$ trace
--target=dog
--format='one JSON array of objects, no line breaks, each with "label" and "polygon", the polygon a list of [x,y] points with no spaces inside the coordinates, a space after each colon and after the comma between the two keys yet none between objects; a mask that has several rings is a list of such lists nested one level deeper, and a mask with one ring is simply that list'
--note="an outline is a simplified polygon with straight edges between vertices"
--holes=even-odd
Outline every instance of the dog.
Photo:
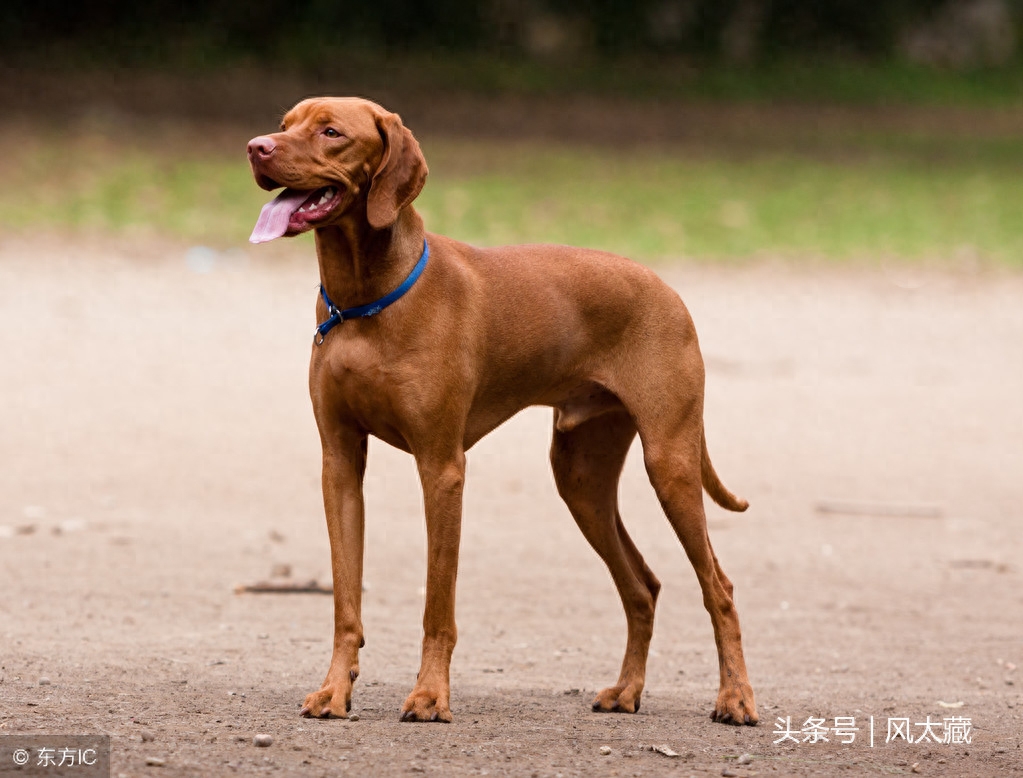
[{"label": "dog", "polygon": [[331,550],[334,606],[333,653],[323,686],[305,698],[301,716],[340,717],[349,712],[364,639],[361,612],[364,534],[363,480],[370,434],[414,456],[424,495],[428,564],[421,663],[415,684],[401,708],[401,720],[451,722],[449,668],[456,640],[455,597],[466,451],[489,432],[527,406],[553,407],[552,465],[557,488],[583,534],[610,570],[627,617],[627,644],[618,682],[596,694],[594,711],[633,713],[639,711],[659,583],[625,530],[617,505],[617,485],[628,449],[638,434],[650,482],[696,573],[713,627],[720,667],[720,688],[711,718],[719,722],[755,725],[759,718],[745,665],[732,584],[720,567],[708,538],[702,490],[728,510],[744,511],[749,505],[724,487],[709,459],[703,420],[705,372],[693,322],[679,296],[646,267],[612,254],[566,246],[530,245],[480,249],[427,231],[413,205],[429,172],[419,144],[398,115],[359,97],[304,99],[285,114],[279,132],[251,139],[247,154],[256,183],[265,190],[285,189],[262,210],[250,240],[257,243],[314,230],[321,284],[309,377],[312,405],[322,444],[322,489]]}]

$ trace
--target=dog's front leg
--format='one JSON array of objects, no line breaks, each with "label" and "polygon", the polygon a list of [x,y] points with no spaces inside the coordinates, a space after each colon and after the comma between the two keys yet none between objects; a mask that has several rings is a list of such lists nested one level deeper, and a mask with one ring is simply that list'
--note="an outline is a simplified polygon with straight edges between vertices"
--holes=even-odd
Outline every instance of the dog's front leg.
[{"label": "dog's front leg", "polygon": [[364,642],[361,612],[364,536],[364,505],[362,487],[366,463],[367,438],[353,430],[340,430],[323,437],[322,488],[331,552],[334,610],[334,634],[331,664],[321,689],[307,696],[301,712],[304,716],[341,717],[350,712],[353,684],[359,673],[358,653]]},{"label": "dog's front leg", "polygon": [[416,683],[402,708],[402,721],[451,721],[449,672],[451,658],[457,637],[455,618],[455,596],[465,465],[464,453],[460,450],[451,456],[417,460],[424,493],[428,553],[424,630],[421,664]]}]

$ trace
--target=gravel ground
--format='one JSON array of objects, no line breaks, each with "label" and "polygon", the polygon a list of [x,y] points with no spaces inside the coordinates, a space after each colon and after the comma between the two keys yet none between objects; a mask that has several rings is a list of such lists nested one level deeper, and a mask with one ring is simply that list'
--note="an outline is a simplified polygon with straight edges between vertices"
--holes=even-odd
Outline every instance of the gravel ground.
[{"label": "gravel ground", "polygon": [[[309,721],[296,715],[305,693],[318,688],[330,658],[331,604],[323,595],[237,595],[233,586],[289,572],[291,580],[329,580],[329,557],[319,492],[319,449],[305,379],[317,277],[308,242],[218,254],[167,243],[0,237],[0,735],[5,747],[28,735],[109,734],[113,775],[650,775],[1023,775],[1023,640],[1023,539],[1023,276],[993,271],[950,273],[922,269],[830,270],[762,264],[720,270],[692,264],[660,268],[694,313],[708,367],[706,418],[711,455],[725,483],[753,503],[745,515],[728,514],[707,501],[714,548],[734,585],[762,724],[740,729],[709,722],[718,680],[713,637],[694,576],[656,502],[634,449],[622,482],[623,517],[663,586],[642,713],[633,716],[593,714],[589,699],[616,676],[624,644],[624,619],[608,574],[581,537],[556,494],[548,467],[549,411],[533,408],[514,419],[470,451],[459,587],[459,642],[452,669],[453,725],[401,725],[397,714],[417,670],[425,564],[421,502],[412,459],[374,440],[367,477],[366,644],[351,720]],[[902,725],[910,738],[888,739]]]}]

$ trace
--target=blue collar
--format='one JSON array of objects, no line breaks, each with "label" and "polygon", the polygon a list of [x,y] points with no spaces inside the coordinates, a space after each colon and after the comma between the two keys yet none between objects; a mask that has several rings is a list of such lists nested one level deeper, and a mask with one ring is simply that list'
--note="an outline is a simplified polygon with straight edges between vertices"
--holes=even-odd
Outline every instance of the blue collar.
[{"label": "blue collar", "polygon": [[320,345],[329,331],[346,320],[356,318],[373,316],[402,297],[416,282],[425,268],[429,255],[429,247],[424,239],[424,247],[420,258],[408,277],[398,287],[388,294],[374,302],[355,307],[339,310],[329,298],[322,284],[319,286],[321,296],[328,310],[329,318],[317,326],[314,341],[315,345]]}]

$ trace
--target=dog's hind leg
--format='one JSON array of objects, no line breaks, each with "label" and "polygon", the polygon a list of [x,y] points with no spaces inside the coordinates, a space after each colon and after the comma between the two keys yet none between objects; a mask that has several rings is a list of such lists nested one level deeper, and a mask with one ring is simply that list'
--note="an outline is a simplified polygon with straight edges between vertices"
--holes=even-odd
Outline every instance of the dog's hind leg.
[{"label": "dog's hind leg", "polygon": [[652,633],[655,605],[660,585],[626,532],[619,513],[617,499],[618,482],[627,452],[637,431],[630,417],[622,410],[606,413],[569,428],[559,427],[559,411],[555,409],[555,427],[551,450],[551,461],[558,490],[587,540],[608,567],[625,609],[628,632],[626,650],[617,684],[599,692],[593,704],[594,711],[638,712],[645,679],[646,663]]},{"label": "dog's hind leg", "polygon": [[674,419],[661,417],[648,429],[641,430],[646,468],[661,504],[695,571],[701,587],[704,604],[711,618],[719,658],[720,688],[712,719],[725,723],[754,725],[758,721],[753,691],[749,683],[742,649],[738,615],[734,604],[732,584],[722,570],[711,547],[704,510],[701,477],[702,403],[692,402]]}]

